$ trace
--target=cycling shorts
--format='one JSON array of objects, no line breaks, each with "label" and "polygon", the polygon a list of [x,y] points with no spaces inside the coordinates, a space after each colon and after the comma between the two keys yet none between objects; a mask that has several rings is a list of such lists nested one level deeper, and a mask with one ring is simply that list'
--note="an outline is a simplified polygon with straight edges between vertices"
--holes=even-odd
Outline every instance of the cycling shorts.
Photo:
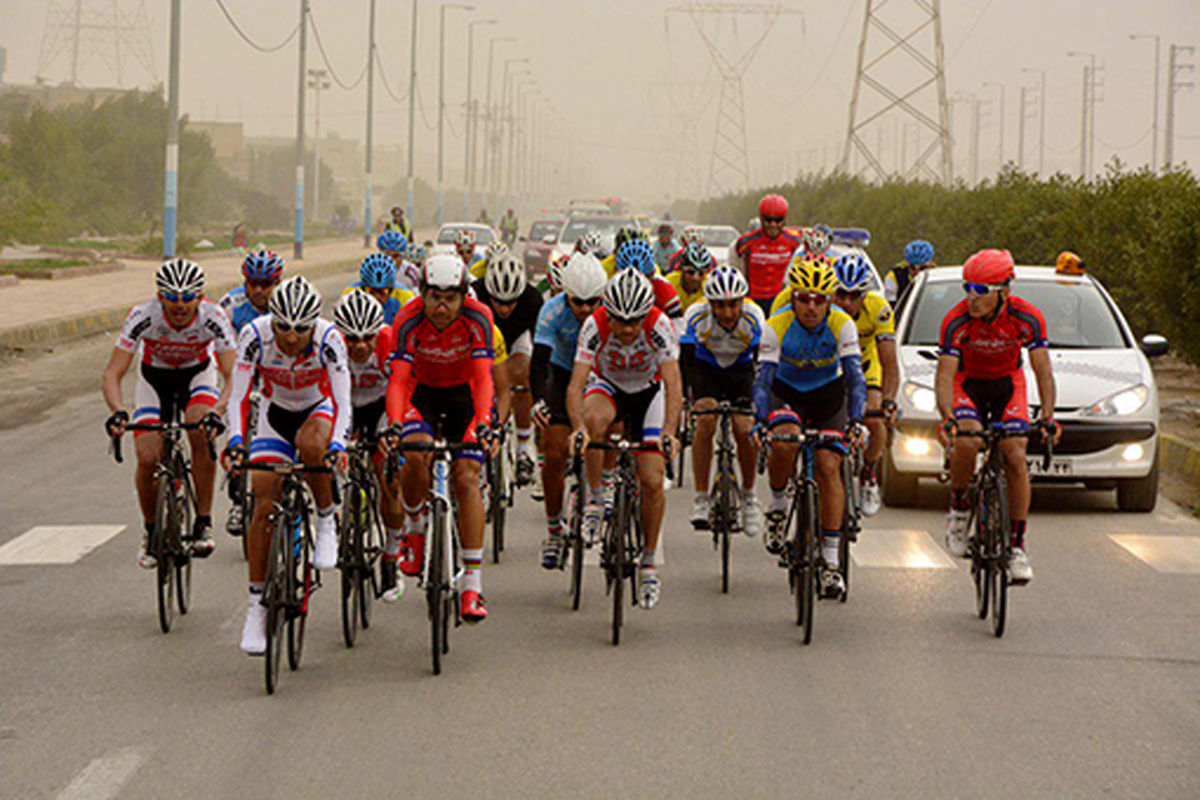
[{"label": "cycling shorts", "polygon": [[1016,370],[1011,375],[996,379],[970,377],[962,372],[956,373],[954,383],[953,415],[955,419],[975,419],[985,426],[998,421],[1008,432],[1019,433],[1027,432],[1029,427],[1029,415],[1025,376],[1023,370]]},{"label": "cycling shorts", "polygon": [[[435,436],[439,427],[441,436],[448,442],[475,441],[475,435],[471,427],[475,412],[470,384],[461,384],[449,387],[434,387],[418,383],[413,393],[410,407],[402,420],[402,437],[419,433]],[[484,458],[483,453],[477,450],[467,450],[454,453],[454,459],[466,459],[482,462]]]},{"label": "cycling shorts", "polygon": [[[783,382],[775,381],[771,387],[772,411],[768,418],[768,428],[772,430],[782,424],[796,424],[803,428],[813,428],[823,432],[844,433],[847,422],[847,409],[846,394],[843,379],[839,378],[808,392],[800,392]],[[823,442],[817,446],[844,454],[845,448],[841,442]]]},{"label": "cycling shorts", "polygon": [[625,438],[630,441],[640,441],[644,447],[658,447],[661,441],[665,412],[665,389],[662,380],[657,381],[647,388],[633,393],[623,392],[604,379],[593,373],[585,390],[585,397],[602,396],[611,403],[616,413],[614,421],[623,424]]},{"label": "cycling shorts", "polygon": [[372,439],[376,439],[378,434],[386,427],[386,417],[384,413],[386,408],[386,397],[382,397],[377,400],[363,405],[354,407],[352,413],[352,433],[360,438],[366,437]]},{"label": "cycling shorts", "polygon": [[753,385],[755,380],[755,364],[751,362],[735,364],[723,369],[705,362],[696,361],[690,372],[691,397],[695,400],[711,398],[717,401],[728,401],[734,405],[752,406]]},{"label": "cycling shorts", "polygon": [[181,368],[169,368],[157,367],[143,362],[139,364],[135,392],[135,409],[131,422],[141,424],[154,424],[182,418],[185,412],[195,407],[211,407],[216,404],[219,394],[217,386],[217,372],[212,359],[206,359],[198,364]]},{"label": "cycling shorts", "polygon": [[307,408],[299,410],[287,409],[270,402],[259,403],[255,434],[250,444],[249,452],[251,463],[273,463],[294,461],[296,457],[296,438],[301,427],[312,418],[326,418],[332,424],[335,416],[333,404],[329,398],[322,398],[319,402]]}]

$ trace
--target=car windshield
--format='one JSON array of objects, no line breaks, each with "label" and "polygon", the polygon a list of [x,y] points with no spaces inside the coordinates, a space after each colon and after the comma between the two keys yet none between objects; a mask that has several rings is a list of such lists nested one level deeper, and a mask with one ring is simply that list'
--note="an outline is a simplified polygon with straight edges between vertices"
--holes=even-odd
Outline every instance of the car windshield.
[{"label": "car windshield", "polygon": [[719,227],[717,228],[702,228],[700,229],[704,236],[706,245],[713,247],[728,247],[734,242],[738,235],[737,229]]},{"label": "car windshield", "polygon": [[588,232],[594,231],[603,236],[614,236],[621,227],[632,226],[634,222],[629,218],[624,217],[592,218],[581,218],[572,218],[565,226],[559,242],[566,244],[573,244]]},{"label": "car windshield", "polygon": [[[1013,283],[1013,293],[1037,306],[1045,317],[1051,346],[1059,348],[1114,349],[1128,346],[1120,326],[1108,304],[1095,285],[1089,282],[1025,281],[1018,279]],[[923,286],[912,313],[912,324],[908,326],[904,344],[930,346],[937,346],[942,322],[947,312],[964,297],[960,281],[929,281]]]},{"label": "car windshield", "polygon": [[486,245],[494,240],[494,236],[490,228],[459,225],[455,226],[449,225],[443,227],[439,232],[436,242],[438,244],[453,244],[456,234],[461,230],[466,229],[470,230],[475,234],[477,245]]},{"label": "car windshield", "polygon": [[530,239],[540,240],[547,235],[555,234],[561,223],[559,222],[544,221],[540,222],[534,222],[531,227],[528,237]]}]

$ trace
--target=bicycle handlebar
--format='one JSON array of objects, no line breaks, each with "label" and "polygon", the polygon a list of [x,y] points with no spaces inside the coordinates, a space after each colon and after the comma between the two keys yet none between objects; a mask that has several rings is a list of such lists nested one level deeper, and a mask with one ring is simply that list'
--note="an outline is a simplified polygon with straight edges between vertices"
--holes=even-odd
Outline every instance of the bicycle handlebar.
[{"label": "bicycle handlebar", "polygon": [[[194,423],[182,422],[156,423],[129,423],[124,426],[124,431],[159,432],[174,430],[189,431],[208,427],[204,421]],[[121,436],[110,436],[113,457],[116,463],[123,463],[123,458],[121,444]],[[216,462],[217,456],[211,437],[207,442],[210,457]]]},{"label": "bicycle handlebar", "polygon": [[624,439],[619,439],[615,441],[588,441],[587,449],[594,450],[624,452],[639,451],[647,453],[658,452],[664,457],[665,461],[666,476],[668,480],[674,480],[674,465],[668,440],[664,440],[659,446],[648,445]]},{"label": "bicycle handlebar", "polygon": [[699,410],[693,410],[689,413],[693,416],[728,415],[740,414],[741,415],[752,415],[755,413],[752,408],[732,405],[724,402],[719,405],[711,409]]}]

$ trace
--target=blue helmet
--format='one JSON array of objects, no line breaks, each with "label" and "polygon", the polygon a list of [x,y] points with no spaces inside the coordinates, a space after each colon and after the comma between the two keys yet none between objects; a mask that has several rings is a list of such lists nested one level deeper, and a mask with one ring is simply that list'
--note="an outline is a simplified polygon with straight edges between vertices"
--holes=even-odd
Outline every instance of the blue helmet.
[{"label": "blue helmet", "polygon": [[375,253],[366,257],[362,262],[360,269],[361,284],[364,288],[379,289],[391,289],[395,286],[396,274],[395,265],[391,257],[382,253]]},{"label": "blue helmet", "polygon": [[933,262],[935,255],[933,246],[929,241],[918,239],[910,242],[905,246],[904,253],[904,258],[907,263],[913,266],[922,266]]},{"label": "blue helmet", "polygon": [[633,268],[647,276],[652,275],[656,265],[650,244],[643,239],[630,239],[621,245],[616,252],[616,262],[619,270]]},{"label": "blue helmet", "polygon": [[278,280],[284,268],[283,258],[272,252],[264,249],[248,253],[242,264],[242,272],[247,280]]},{"label": "blue helmet", "polygon": [[871,276],[870,269],[862,256],[856,253],[847,253],[838,258],[834,264],[834,271],[841,288],[846,291],[855,291],[866,290],[871,284]]},{"label": "blue helmet", "polygon": [[408,242],[406,238],[400,231],[393,229],[389,229],[382,232],[377,239],[377,249],[386,252],[404,252],[408,246]]}]

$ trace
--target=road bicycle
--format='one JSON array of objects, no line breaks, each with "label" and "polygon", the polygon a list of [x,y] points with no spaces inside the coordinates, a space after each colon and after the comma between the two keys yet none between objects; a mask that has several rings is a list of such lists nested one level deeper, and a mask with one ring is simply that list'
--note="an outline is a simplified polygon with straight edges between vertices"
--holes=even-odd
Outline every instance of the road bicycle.
[{"label": "road bicycle", "polygon": [[[380,596],[380,586],[376,571],[383,552],[384,526],[379,512],[380,489],[372,457],[377,453],[377,441],[365,436],[347,447],[347,478],[342,494],[338,566],[341,576],[341,610],[343,637],[347,647],[354,647],[359,626],[364,630],[370,627],[373,601]],[[394,474],[398,457],[389,453],[388,472]]]},{"label": "road bicycle", "polygon": [[737,477],[737,452],[732,423],[733,415],[752,415],[754,410],[732,404],[728,401],[721,401],[715,408],[706,410],[695,410],[691,412],[692,417],[718,416],[718,425],[714,439],[716,463],[716,471],[709,495],[709,526],[712,534],[713,548],[720,551],[721,565],[721,585],[723,593],[728,593],[730,580],[731,540],[742,531],[741,522],[741,494]]}]

